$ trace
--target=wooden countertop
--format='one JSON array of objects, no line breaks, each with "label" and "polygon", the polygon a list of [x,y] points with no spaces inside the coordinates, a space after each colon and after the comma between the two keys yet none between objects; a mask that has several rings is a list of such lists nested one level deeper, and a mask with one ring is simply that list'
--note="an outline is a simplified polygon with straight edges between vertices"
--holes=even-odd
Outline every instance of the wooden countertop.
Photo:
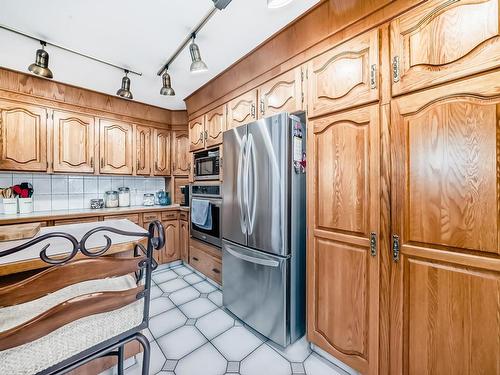
[{"label": "wooden countertop", "polygon": [[175,205],[163,206],[158,205],[152,206],[138,206],[95,209],[74,209],[64,210],[42,211],[34,212],[27,214],[16,214],[8,215],[0,214],[0,225],[4,225],[25,222],[42,221],[68,219],[76,217],[80,218],[109,216],[114,215],[161,211],[176,210],[189,212],[189,207],[173,204]]},{"label": "wooden countertop", "polygon": [[[48,244],[47,255],[52,257],[58,255],[70,252],[73,248],[69,241],[61,238],[52,238],[15,253],[0,258],[0,276],[36,269],[44,268],[50,265],[41,260],[39,256],[41,250]],[[107,226],[130,232],[142,233],[146,233],[145,229],[135,224],[128,220],[123,219],[121,220],[112,220],[104,222],[95,222],[64,225],[42,228],[34,238],[38,237],[44,234],[55,232],[64,232],[72,235],[79,241],[85,233],[92,229],[103,226]],[[135,237],[125,236],[109,232],[98,232],[87,239],[86,247],[90,249],[95,249],[100,248],[106,244],[105,234],[112,240],[112,247],[105,253],[108,255],[133,250],[136,243],[141,242],[147,244],[147,239],[140,237]],[[0,251],[8,250],[31,240],[30,238],[21,240],[0,242]],[[83,254],[79,253],[73,259],[77,259],[85,257]]]}]

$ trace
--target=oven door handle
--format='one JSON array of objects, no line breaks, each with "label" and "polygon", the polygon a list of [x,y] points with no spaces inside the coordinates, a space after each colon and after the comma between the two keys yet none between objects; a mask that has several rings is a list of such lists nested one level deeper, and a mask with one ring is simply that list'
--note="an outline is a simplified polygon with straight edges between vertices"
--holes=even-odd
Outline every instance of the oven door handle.
[{"label": "oven door handle", "polygon": [[236,189],[238,206],[239,210],[240,218],[240,226],[242,233],[246,234],[247,232],[245,213],[243,205],[244,205],[244,188],[245,180],[244,176],[242,172],[245,167],[244,163],[245,163],[246,148],[247,138],[246,133],[242,138],[240,150],[238,159],[237,174],[237,185]]}]

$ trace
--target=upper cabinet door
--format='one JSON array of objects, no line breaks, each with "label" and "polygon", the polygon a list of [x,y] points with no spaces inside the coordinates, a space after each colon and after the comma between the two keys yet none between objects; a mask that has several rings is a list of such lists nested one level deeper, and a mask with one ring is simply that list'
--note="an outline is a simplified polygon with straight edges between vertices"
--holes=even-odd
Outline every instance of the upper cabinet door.
[{"label": "upper cabinet door", "polygon": [[496,67],[500,64],[499,11],[498,6],[498,0],[460,0],[452,1],[434,0],[427,2],[421,6],[394,20],[391,24],[391,61],[393,65],[392,80],[392,94],[396,95],[435,85]]},{"label": "upper cabinet door", "polygon": [[189,143],[188,132],[180,130],[176,130],[173,134],[172,161],[172,170],[173,168],[172,174],[178,176],[188,176],[190,167],[189,154]]},{"label": "upper cabinet door", "polygon": [[0,101],[0,134],[1,138],[0,163],[0,168],[6,170],[33,171],[45,171],[48,169],[47,154],[47,110],[44,108],[22,104]]},{"label": "upper cabinet door", "polygon": [[132,174],[133,170],[133,125],[126,123],[101,119],[100,122],[100,173],[121,174]]},{"label": "upper cabinet door", "polygon": [[351,40],[313,59],[308,65],[308,116],[313,117],[379,100],[379,31],[375,29]]},{"label": "upper cabinet door", "polygon": [[142,126],[136,126],[135,136],[136,152],[136,175],[151,175],[151,138],[152,130],[150,127]]},{"label": "upper cabinet door", "polygon": [[206,147],[211,147],[222,143],[222,135],[225,130],[227,117],[226,114],[226,104],[209,112],[205,116],[205,137]]},{"label": "upper cabinet door", "polygon": [[204,120],[204,116],[201,116],[189,122],[189,133],[190,151],[195,151],[199,150],[204,149],[205,145],[204,138],[205,134],[204,133],[205,129]]},{"label": "upper cabinet door", "polygon": [[154,151],[154,166],[153,171],[154,175],[161,176],[169,176],[171,171],[170,164],[171,131],[167,130],[154,129],[154,143],[153,147]]},{"label": "upper cabinet door", "polygon": [[54,172],[94,173],[95,169],[94,165],[96,148],[95,141],[95,122],[94,117],[62,111],[54,111],[53,116],[53,168]]},{"label": "upper cabinet door", "polygon": [[302,72],[302,67],[298,67],[275,78],[259,87],[258,91],[259,103],[259,118],[266,117],[283,112],[295,112],[303,109]]},{"label": "upper cabinet door", "polygon": [[391,374],[500,374],[500,257],[499,184],[500,133],[500,72],[493,73],[414,93],[392,101],[391,145],[392,149],[392,229],[397,243],[393,247],[398,255],[392,265],[391,310],[394,314],[391,320]]},{"label": "upper cabinet door", "polygon": [[257,90],[252,90],[230,101],[227,106],[227,126],[226,130],[229,130],[235,127],[255,121],[257,118]]}]

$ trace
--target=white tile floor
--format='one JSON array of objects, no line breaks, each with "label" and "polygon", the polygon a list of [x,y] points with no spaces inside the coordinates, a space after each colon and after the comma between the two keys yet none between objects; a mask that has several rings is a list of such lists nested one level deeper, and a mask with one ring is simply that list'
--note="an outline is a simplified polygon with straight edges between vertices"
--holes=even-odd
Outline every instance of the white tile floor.
[{"label": "white tile floor", "polygon": [[[150,374],[179,375],[207,375],[230,374],[253,375],[287,375],[296,374],[319,375],[348,375],[345,371],[327,361],[311,350],[305,338],[284,349],[266,339],[241,322],[222,307],[222,292],[217,285],[192,269],[188,266],[178,264],[174,265],[163,265],[153,273],[153,282],[149,329],[145,333],[152,344]],[[126,375],[140,374],[142,359],[139,354],[136,361],[130,360],[125,364],[130,366],[126,371]]]}]

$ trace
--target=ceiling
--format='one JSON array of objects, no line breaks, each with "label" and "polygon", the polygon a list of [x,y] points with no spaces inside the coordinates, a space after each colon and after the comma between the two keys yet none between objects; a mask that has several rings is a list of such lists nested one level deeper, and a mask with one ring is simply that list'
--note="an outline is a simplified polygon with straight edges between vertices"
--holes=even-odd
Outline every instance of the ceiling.
[{"label": "ceiling", "polygon": [[[209,68],[209,72],[193,74],[189,72],[190,58],[187,47],[169,69],[176,97],[166,97],[159,94],[162,79],[155,74],[176,49],[189,32],[213,6],[212,0],[52,0],[43,2],[43,7],[39,0],[12,0],[1,2],[0,23],[15,28],[44,39],[143,73],[142,77],[130,75],[134,100],[170,109],[186,109],[183,99],[235,62],[319,1],[315,0],[296,0],[283,8],[267,9],[266,0],[233,0],[225,10],[217,12],[196,38],[203,58]],[[114,95],[119,87],[123,73],[119,70],[62,50],[52,46],[46,46],[50,56],[50,67],[54,74],[54,80]],[[0,66],[26,72],[28,65],[34,61],[35,51],[39,46],[37,41],[0,29]]]}]

